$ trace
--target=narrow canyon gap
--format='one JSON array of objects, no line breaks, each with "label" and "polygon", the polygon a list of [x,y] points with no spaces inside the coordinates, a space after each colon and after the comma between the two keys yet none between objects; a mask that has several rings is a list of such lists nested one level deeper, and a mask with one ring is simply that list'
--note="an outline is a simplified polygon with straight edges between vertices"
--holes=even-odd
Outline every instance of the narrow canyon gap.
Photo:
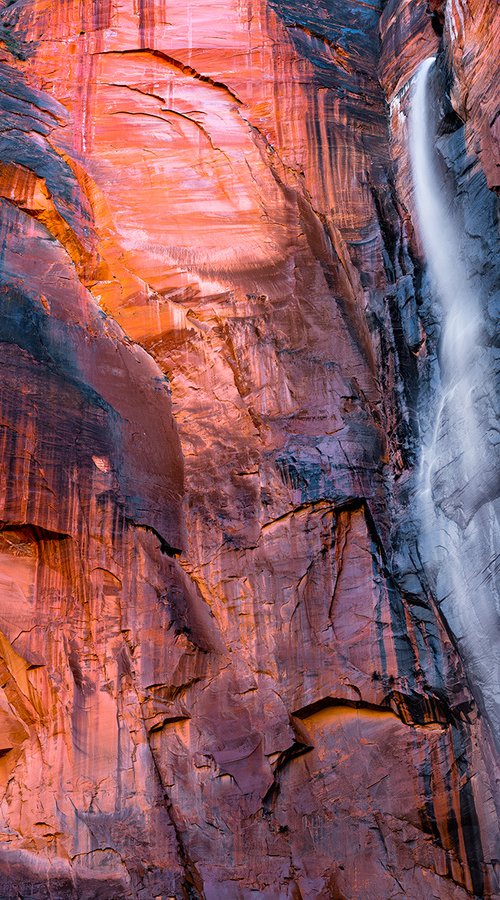
[{"label": "narrow canyon gap", "polygon": [[495,365],[498,350],[499,10],[490,0],[0,0],[0,777],[0,898],[139,900],[362,900],[499,898],[498,755],[498,613],[494,564],[498,485]]}]

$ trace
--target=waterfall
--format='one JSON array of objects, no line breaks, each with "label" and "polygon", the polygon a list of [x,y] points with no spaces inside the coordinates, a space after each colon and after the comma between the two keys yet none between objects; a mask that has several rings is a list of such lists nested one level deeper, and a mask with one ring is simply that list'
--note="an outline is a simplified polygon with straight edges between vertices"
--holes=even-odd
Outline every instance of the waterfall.
[{"label": "waterfall", "polygon": [[494,576],[495,553],[500,545],[498,516],[495,512],[490,427],[485,411],[494,395],[485,350],[481,343],[481,299],[477,278],[469,275],[467,263],[467,237],[460,225],[458,200],[447,184],[436,150],[436,124],[431,102],[431,85],[434,57],[421,64],[416,77],[411,103],[409,141],[417,232],[427,268],[432,293],[442,312],[441,346],[439,355],[440,383],[432,424],[422,447],[418,489],[421,525],[420,551],[424,566],[430,575],[441,609],[458,644],[477,701],[500,741],[500,598]]}]

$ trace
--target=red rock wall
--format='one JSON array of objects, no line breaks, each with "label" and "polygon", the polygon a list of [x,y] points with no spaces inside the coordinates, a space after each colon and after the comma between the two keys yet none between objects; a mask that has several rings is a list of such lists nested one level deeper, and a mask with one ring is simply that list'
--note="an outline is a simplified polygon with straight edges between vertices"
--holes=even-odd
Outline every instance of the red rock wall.
[{"label": "red rock wall", "polygon": [[404,194],[395,190],[384,86],[398,92],[437,40],[422,4],[387,5],[381,21],[379,4],[196,0],[187,3],[20,0],[3,6],[1,82],[2,326],[0,575],[1,753],[0,896],[146,898],[353,898],[495,896],[492,756],[459,657],[416,562],[403,580],[392,560],[405,542],[406,492],[415,460],[415,403],[424,334],[416,313],[417,264]]},{"label": "red rock wall", "polygon": [[479,158],[490,188],[497,190],[500,186],[500,124],[498,114],[498,85],[500,74],[500,64],[498,50],[498,32],[500,25],[500,11],[497,4],[471,0],[466,10],[460,0],[453,0],[447,13],[445,38],[448,46],[456,76],[452,100],[461,117],[469,123],[467,137],[470,151],[476,154]]}]

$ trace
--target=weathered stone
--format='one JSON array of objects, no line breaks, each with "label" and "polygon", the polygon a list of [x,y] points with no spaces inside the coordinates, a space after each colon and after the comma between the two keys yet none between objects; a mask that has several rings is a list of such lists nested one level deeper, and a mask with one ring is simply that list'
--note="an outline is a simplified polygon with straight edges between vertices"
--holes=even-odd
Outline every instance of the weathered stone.
[{"label": "weathered stone", "polygon": [[442,36],[423,2],[193,0],[189,3],[18,0],[0,10],[3,47],[0,80],[1,323],[0,502],[0,834],[0,895],[62,898],[351,898],[497,896],[496,752],[449,622],[441,586],[421,561],[414,495],[423,413],[437,396],[439,320],[412,227],[406,124],[410,81],[420,61],[445,41],[452,72],[440,56],[443,167],[454,175],[472,244],[471,265],[484,287],[486,345],[493,337],[493,223],[494,99],[486,74],[493,63],[494,9],[466,12],[457,38],[458,3],[433,7]]}]

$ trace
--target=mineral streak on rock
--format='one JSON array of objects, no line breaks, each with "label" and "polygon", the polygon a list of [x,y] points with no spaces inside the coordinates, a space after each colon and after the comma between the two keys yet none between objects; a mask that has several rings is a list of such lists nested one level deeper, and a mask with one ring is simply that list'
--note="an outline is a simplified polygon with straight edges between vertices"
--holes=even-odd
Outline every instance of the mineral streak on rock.
[{"label": "mineral streak on rock", "polygon": [[0,898],[204,898],[214,900],[445,898],[498,897],[495,749],[437,594],[418,556],[414,471],[419,455],[418,411],[435,396],[438,328],[412,223],[405,125],[410,81],[422,59],[440,50],[446,134],[465,128],[464,153],[448,144],[478,235],[477,266],[489,227],[495,174],[494,4],[420,2],[259,0],[66,0],[5,0],[0,6],[1,402],[0,421]]}]

